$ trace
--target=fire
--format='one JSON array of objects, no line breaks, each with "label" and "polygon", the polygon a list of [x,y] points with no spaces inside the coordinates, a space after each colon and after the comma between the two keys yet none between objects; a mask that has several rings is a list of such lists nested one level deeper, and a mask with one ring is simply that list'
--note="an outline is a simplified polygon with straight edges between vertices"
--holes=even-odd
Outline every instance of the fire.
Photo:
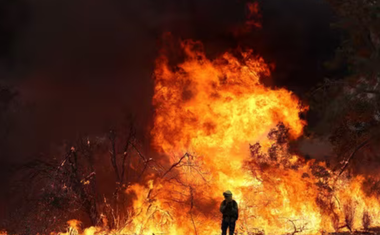
[{"label": "fire", "polygon": [[[167,58],[163,56],[158,59],[155,73],[156,83],[153,101],[156,108],[156,116],[153,130],[154,144],[159,150],[167,153],[176,150],[182,152],[191,148],[204,152],[240,150],[240,144],[252,143],[263,139],[271,128],[275,127],[279,120],[291,127],[292,136],[296,137],[301,134],[304,123],[299,117],[300,110],[297,99],[288,91],[283,89],[271,90],[260,84],[260,75],[270,75],[269,68],[260,57],[255,58],[250,51],[240,53],[244,61],[240,61],[229,52],[213,61],[208,60],[202,51],[196,50],[201,44],[186,40],[182,45],[188,59],[178,67],[178,71],[172,71],[169,67]],[[231,159],[231,156],[224,155],[218,158]],[[240,156],[239,162],[248,156]],[[209,157],[204,160],[213,159]]]},{"label": "fire", "polygon": [[[349,179],[342,176],[333,182],[326,179],[335,173],[330,171],[323,162],[308,161],[290,151],[288,141],[300,137],[306,124],[300,117],[300,113],[307,111],[306,107],[301,106],[298,98],[287,89],[265,87],[262,81],[270,76],[270,68],[261,57],[255,56],[252,50],[228,52],[212,60],[207,58],[204,52],[202,43],[187,40],[180,43],[186,59],[174,67],[165,51],[158,57],[154,74],[155,84],[153,102],[155,108],[154,125],[151,131],[152,143],[153,148],[168,160],[161,160],[161,165],[167,166],[169,170],[165,172],[150,174],[145,178],[145,184],[133,184],[124,192],[133,198],[133,206],[129,211],[128,220],[122,228],[114,232],[100,227],[91,227],[80,232],[80,222],[74,220],[67,222],[70,228],[66,235],[79,234],[136,234],[207,235],[220,234],[220,226],[221,216],[219,210],[223,191],[231,189],[238,204],[240,213],[236,228],[238,234],[320,234],[338,229],[361,229],[363,219],[371,220],[372,225],[380,225],[380,217],[379,202],[377,198],[368,196],[361,190],[364,177],[359,176]],[[250,17],[258,11],[258,6],[254,4],[249,5]]]},{"label": "fire", "polygon": [[246,16],[246,20],[244,24],[237,27],[232,30],[232,31],[236,37],[242,36],[246,34],[251,32],[254,28],[262,28],[261,20],[261,16],[258,2],[247,2],[246,6],[247,12]]},{"label": "fire", "polygon": [[[300,119],[299,114],[303,110],[299,105],[298,99],[290,92],[284,89],[271,89],[264,86],[260,80],[264,76],[270,76],[269,68],[262,58],[254,56],[252,51],[241,52],[240,59],[230,53],[226,53],[213,61],[207,59],[201,48],[201,42],[184,41],[181,46],[186,55],[186,60],[175,69],[170,68],[167,57],[163,54],[157,61],[157,67],[155,73],[156,84],[153,102],[156,108],[154,127],[152,131],[153,143],[157,150],[170,156],[174,156],[171,163],[173,164],[186,152],[192,154],[192,164],[200,167],[204,173],[184,169],[178,169],[184,173],[177,177],[201,196],[194,201],[194,208],[204,200],[215,204],[205,213],[200,212],[195,221],[202,225],[205,220],[210,226],[199,226],[199,234],[217,234],[219,230],[218,206],[221,200],[221,193],[227,189],[232,190],[242,209],[246,206],[247,210],[242,210],[247,226],[262,228],[266,231],[276,232],[284,221],[279,221],[277,217],[286,217],[290,218],[305,209],[300,203],[293,203],[293,196],[296,191],[305,189],[304,193],[307,198],[310,193],[306,183],[298,185],[297,176],[277,169],[273,169],[274,179],[278,185],[280,194],[272,192],[271,186],[265,185],[257,179],[253,178],[251,173],[245,169],[245,163],[250,160],[249,144],[259,142],[263,145],[264,149],[270,146],[271,142],[267,140],[268,132],[281,122],[290,128],[290,136],[295,139],[302,134],[302,130],[305,123]],[[195,229],[188,218],[182,221],[175,221],[177,227],[188,233],[194,233]],[[272,208],[265,205],[269,197],[273,196]],[[305,207],[317,207],[306,203]],[[289,192],[288,186],[293,188],[293,192]],[[263,219],[251,219],[255,217]],[[284,177],[284,173],[289,175]]]},{"label": "fire", "polygon": [[[379,225],[379,200],[366,196],[361,187],[364,178],[359,176],[351,179],[342,177],[333,182],[323,175],[334,175],[323,162],[306,161],[300,156],[292,154],[287,141],[300,137],[306,124],[298,115],[308,109],[301,106],[297,97],[285,89],[272,89],[264,86],[261,81],[270,75],[269,67],[262,58],[255,56],[252,51],[241,51],[237,54],[226,53],[213,60],[206,58],[201,43],[188,40],[181,43],[181,47],[185,54],[185,61],[173,67],[169,62],[168,56],[163,52],[156,62],[155,77],[155,91],[153,102],[155,109],[154,126],[151,131],[152,146],[169,161],[162,160],[161,164],[168,166],[169,171],[147,175],[145,185],[133,184],[125,192],[134,198],[127,222],[119,231],[108,231],[104,229],[92,227],[85,230],[80,234],[162,234],[183,235],[187,234],[206,235],[220,234],[221,215],[218,209],[222,200],[222,192],[228,189],[232,191],[239,206],[239,218],[236,229],[239,234],[319,234],[336,229],[362,229],[363,216],[374,225]],[[77,221],[71,221],[70,227],[79,232]]]},{"label": "fire", "polygon": [[[151,132],[154,146],[158,152],[170,157],[170,164],[178,166],[170,173],[161,178],[149,181],[149,185],[143,188],[137,185],[130,189],[140,196],[135,200],[134,209],[141,212],[134,216],[134,226],[126,227],[124,231],[150,234],[159,232],[171,234],[220,234],[220,215],[218,209],[223,191],[231,189],[240,207],[240,217],[237,228],[238,232],[244,234],[263,231],[267,234],[319,234],[325,231],[335,231],[337,221],[344,222],[349,212],[337,205],[337,201],[331,203],[332,210],[338,217],[334,224],[331,213],[321,210],[321,201],[332,199],[324,194],[317,185],[322,181],[312,174],[313,161],[306,162],[302,157],[290,154],[286,143],[282,145],[275,160],[269,158],[267,153],[276,142],[267,135],[281,123],[288,129],[288,138],[295,139],[301,135],[305,123],[298,115],[307,109],[300,107],[298,98],[285,89],[271,89],[263,85],[261,80],[270,75],[270,70],[262,58],[253,55],[252,51],[242,51],[237,57],[228,52],[213,60],[206,59],[201,42],[185,41],[180,45],[186,56],[185,62],[171,68],[167,55],[163,54],[157,59],[155,74],[155,93],[153,100],[156,111],[153,128]],[[350,181],[338,180],[336,195],[342,206],[355,201],[354,223],[352,228],[361,228],[362,214],[371,208],[379,208],[377,200],[368,198],[361,190],[361,177]],[[250,148],[255,143],[260,143],[259,153],[264,157],[259,159],[254,157]],[[324,162],[316,166],[325,169]],[[328,186],[333,187],[331,182],[325,182]],[[266,164],[266,168],[260,168],[261,164]],[[371,215],[377,215],[374,210]]]},{"label": "fire", "polygon": [[[160,152],[172,157],[171,164],[175,164],[183,154],[188,153],[186,160],[180,168],[176,168],[170,180],[165,179],[158,181],[158,189],[154,189],[159,200],[152,204],[159,210],[168,214],[164,224],[169,223],[169,229],[157,228],[162,218],[151,221],[155,232],[166,232],[171,229],[170,234],[218,234],[220,230],[218,206],[221,201],[221,193],[227,189],[233,190],[236,199],[240,204],[246,231],[256,228],[261,228],[268,232],[278,232],[279,227],[283,227],[284,221],[280,216],[290,218],[310,208],[310,214],[318,220],[318,212],[312,211],[317,207],[314,202],[295,203],[293,195],[300,189],[304,200],[314,194],[306,182],[299,184],[298,173],[285,172],[280,169],[272,169],[274,184],[270,186],[253,177],[250,171],[246,169],[245,163],[250,160],[249,144],[258,142],[262,143],[264,149],[269,147],[272,143],[265,137],[280,121],[290,128],[290,136],[295,139],[302,134],[304,123],[299,117],[299,113],[304,110],[299,106],[299,100],[290,92],[284,89],[269,89],[261,84],[262,77],[271,75],[269,69],[262,58],[254,56],[252,51],[241,52],[240,59],[230,53],[226,53],[213,61],[207,59],[199,42],[185,41],[181,44],[187,59],[175,69],[171,68],[165,54],[158,59],[155,74],[155,93],[153,100],[156,112],[152,133],[154,147]],[[136,199],[136,208],[143,208],[140,199]],[[279,192],[271,192],[277,184]],[[137,189],[135,193],[144,195],[141,189]],[[145,231],[150,234],[152,226]],[[144,224],[140,219],[138,224]],[[164,205],[170,202],[170,206]]]}]

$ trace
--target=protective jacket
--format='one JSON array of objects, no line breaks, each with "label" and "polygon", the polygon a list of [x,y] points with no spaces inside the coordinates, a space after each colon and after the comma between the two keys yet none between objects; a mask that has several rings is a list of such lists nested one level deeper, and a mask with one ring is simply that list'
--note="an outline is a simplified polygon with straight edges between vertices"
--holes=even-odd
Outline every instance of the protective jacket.
[{"label": "protective jacket", "polygon": [[221,203],[220,207],[220,211],[223,215],[223,220],[226,221],[235,221],[237,220],[239,215],[238,210],[238,206],[236,201],[234,200],[230,201],[232,202],[228,202],[225,200]]}]

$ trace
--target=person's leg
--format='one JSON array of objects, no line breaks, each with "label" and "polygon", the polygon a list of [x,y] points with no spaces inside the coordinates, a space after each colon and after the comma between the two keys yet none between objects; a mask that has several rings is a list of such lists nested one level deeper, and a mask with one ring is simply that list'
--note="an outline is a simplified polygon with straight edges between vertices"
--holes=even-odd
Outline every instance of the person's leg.
[{"label": "person's leg", "polygon": [[233,235],[235,230],[235,222],[232,222],[232,220],[229,224],[229,235]]},{"label": "person's leg", "polygon": [[227,233],[228,223],[223,220],[222,223],[221,227],[222,231],[222,235],[227,235]]}]

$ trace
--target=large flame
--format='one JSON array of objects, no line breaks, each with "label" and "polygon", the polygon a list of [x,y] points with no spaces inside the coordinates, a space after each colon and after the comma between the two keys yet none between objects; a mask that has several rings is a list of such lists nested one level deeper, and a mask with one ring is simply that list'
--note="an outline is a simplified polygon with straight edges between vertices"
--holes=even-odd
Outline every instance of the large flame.
[{"label": "large flame", "polygon": [[[367,196],[362,190],[363,177],[349,178],[342,177],[332,181],[332,173],[323,162],[305,161],[302,157],[290,153],[287,141],[280,143],[271,135],[284,131],[286,139],[296,139],[301,135],[305,123],[298,114],[306,110],[299,105],[299,100],[291,92],[284,89],[272,89],[264,86],[261,81],[270,75],[269,68],[262,58],[253,55],[252,51],[241,51],[236,55],[226,53],[213,60],[207,59],[199,42],[185,41],[180,44],[185,54],[185,61],[175,66],[170,63],[165,52],[156,60],[155,79],[155,93],[153,99],[155,109],[154,126],[151,132],[154,148],[169,160],[161,160],[163,165],[167,166],[168,171],[147,175],[145,185],[135,184],[129,187],[125,193],[135,196],[125,227],[117,231],[108,231],[104,229],[92,227],[84,230],[82,234],[160,234],[183,235],[187,234],[206,235],[220,234],[221,215],[218,209],[222,199],[222,192],[230,189],[239,205],[240,214],[236,229],[239,234],[318,234],[339,229],[361,229],[363,220],[371,220],[373,225],[379,225],[379,203],[376,198]],[[75,221],[71,221],[71,228],[75,230],[78,226]]]},{"label": "large flame", "polygon": [[[361,229],[364,223],[371,221],[373,225],[380,225],[380,207],[378,198],[368,196],[363,192],[362,185],[365,179],[361,176],[336,178],[323,162],[308,161],[290,151],[288,141],[300,137],[306,124],[299,115],[308,108],[300,106],[298,98],[286,89],[270,88],[263,85],[263,80],[270,76],[270,69],[261,57],[255,56],[251,50],[240,50],[222,55],[212,60],[208,59],[204,52],[202,43],[188,40],[180,43],[186,59],[182,63],[173,65],[165,51],[158,57],[154,74],[155,84],[153,102],[155,109],[154,124],[151,134],[153,148],[164,157],[160,160],[166,171],[150,172],[145,179],[146,184],[134,184],[129,186],[125,193],[133,198],[132,208],[128,208],[128,219],[121,229],[110,231],[105,227],[91,227],[80,232],[80,222],[75,220],[68,221],[68,232],[60,235],[129,234],[212,235],[220,234],[221,215],[218,207],[223,200],[222,193],[230,189],[239,205],[239,217],[236,228],[238,234],[309,234],[320,234],[340,229]],[[252,17],[258,13],[258,4],[250,4],[247,24],[237,33],[243,33],[254,27],[261,27]],[[285,138],[280,142],[274,136],[284,134]],[[103,224],[107,224],[107,218],[103,218]],[[0,234],[7,234],[4,230]]]},{"label": "large flame", "polygon": [[[164,198],[168,200],[172,197],[176,197],[175,192],[184,195],[184,204],[173,203],[164,210],[175,214],[171,226],[176,231],[172,234],[219,234],[220,218],[218,207],[222,199],[222,192],[228,189],[232,190],[241,209],[240,231],[253,232],[256,228],[271,233],[286,232],[291,225],[287,221],[306,217],[310,214],[312,227],[317,229],[322,220],[313,199],[314,191],[312,182],[304,180],[300,177],[305,170],[294,172],[273,168],[269,173],[274,184],[267,185],[244,166],[251,159],[249,144],[259,142],[266,150],[272,143],[267,138],[268,132],[281,122],[290,128],[290,137],[295,138],[301,135],[304,123],[298,115],[302,110],[296,97],[290,92],[284,89],[270,89],[261,84],[261,78],[270,75],[269,69],[262,58],[254,56],[251,51],[241,52],[238,58],[228,52],[212,61],[207,59],[199,42],[185,41],[181,44],[187,59],[175,68],[170,67],[167,57],[163,55],[158,59],[155,74],[155,94],[153,100],[156,110],[154,126],[152,133],[154,146],[160,151],[173,158],[171,164],[175,164],[184,153],[189,153],[188,163],[182,165],[174,176],[181,184],[166,183],[160,186],[166,191]],[[193,199],[191,194],[197,195]]]},{"label": "large flame", "polygon": [[[300,119],[299,114],[305,110],[299,106],[299,100],[290,92],[284,89],[271,89],[263,85],[261,80],[270,74],[269,69],[262,58],[254,56],[251,51],[240,52],[239,58],[228,52],[213,60],[207,59],[199,42],[184,41],[181,45],[186,57],[184,62],[174,67],[170,65],[168,58],[164,53],[158,58],[155,73],[155,93],[153,100],[156,111],[152,133],[154,147],[160,152],[170,158],[170,164],[176,167],[159,179],[149,181],[149,186],[145,187],[135,185],[129,190],[139,195],[134,204],[133,226],[127,226],[124,231],[150,234],[161,232],[171,234],[220,234],[220,215],[218,207],[222,200],[222,192],[228,189],[232,191],[240,207],[240,218],[236,229],[243,234],[266,232],[264,234],[319,234],[325,231],[332,231],[343,224],[349,215],[354,217],[350,229],[361,228],[362,215],[370,210],[373,216],[377,216],[378,203],[376,199],[366,197],[360,188],[362,177],[348,181],[325,182],[328,186],[336,188],[335,201],[324,195],[317,183],[323,183],[312,174],[312,161],[306,162],[301,157],[289,154],[287,145],[283,146],[275,160],[267,161],[270,165],[263,169],[257,164],[252,164],[251,144],[259,142],[261,146],[260,153],[265,153],[273,143],[273,139],[267,138],[269,132],[281,122],[289,131],[289,138],[295,139],[301,135],[305,122]],[[330,200],[325,206],[334,208],[328,212],[324,211],[321,199]],[[318,167],[326,168],[321,162]]]}]

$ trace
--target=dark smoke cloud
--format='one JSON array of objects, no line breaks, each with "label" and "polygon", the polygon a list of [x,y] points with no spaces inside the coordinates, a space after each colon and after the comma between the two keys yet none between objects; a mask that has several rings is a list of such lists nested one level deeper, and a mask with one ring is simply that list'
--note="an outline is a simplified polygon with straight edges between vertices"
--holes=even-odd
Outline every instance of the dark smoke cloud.
[{"label": "dark smoke cloud", "polygon": [[254,32],[257,39],[252,43],[268,62],[273,62],[277,65],[273,75],[275,85],[284,86],[294,91],[300,96],[321,80],[322,76],[329,76],[328,71],[323,67],[323,63],[334,55],[334,50],[339,45],[339,32],[331,30],[330,25],[335,19],[332,11],[326,2],[318,0],[309,0],[301,1],[297,0],[277,1],[268,1],[262,0],[261,4],[263,15],[263,26],[262,30]]},{"label": "dark smoke cloud", "polygon": [[163,32],[170,31],[177,38],[190,38],[203,41],[208,54],[212,57],[228,49],[239,45],[252,47],[269,62],[277,64],[272,78],[275,85],[288,87],[301,94],[321,79],[323,73],[322,62],[333,55],[333,49],[338,45],[338,35],[328,27],[333,20],[333,16],[327,4],[320,0],[266,0],[261,2],[263,28],[252,32],[241,38],[234,38],[231,29],[245,22],[245,2],[234,0],[190,0],[186,1],[172,0],[136,0],[132,1],[118,0],[2,0],[0,4],[0,68],[1,82],[16,87],[19,93],[17,110],[12,113],[11,130],[0,159],[1,166],[0,170],[1,188],[5,188],[10,163],[25,161],[48,148],[50,144],[65,139],[69,139],[80,133],[99,134],[111,126],[121,121],[127,112],[136,115],[142,129],[146,127],[152,115],[151,99],[153,86],[151,77],[157,52],[159,39]]}]

